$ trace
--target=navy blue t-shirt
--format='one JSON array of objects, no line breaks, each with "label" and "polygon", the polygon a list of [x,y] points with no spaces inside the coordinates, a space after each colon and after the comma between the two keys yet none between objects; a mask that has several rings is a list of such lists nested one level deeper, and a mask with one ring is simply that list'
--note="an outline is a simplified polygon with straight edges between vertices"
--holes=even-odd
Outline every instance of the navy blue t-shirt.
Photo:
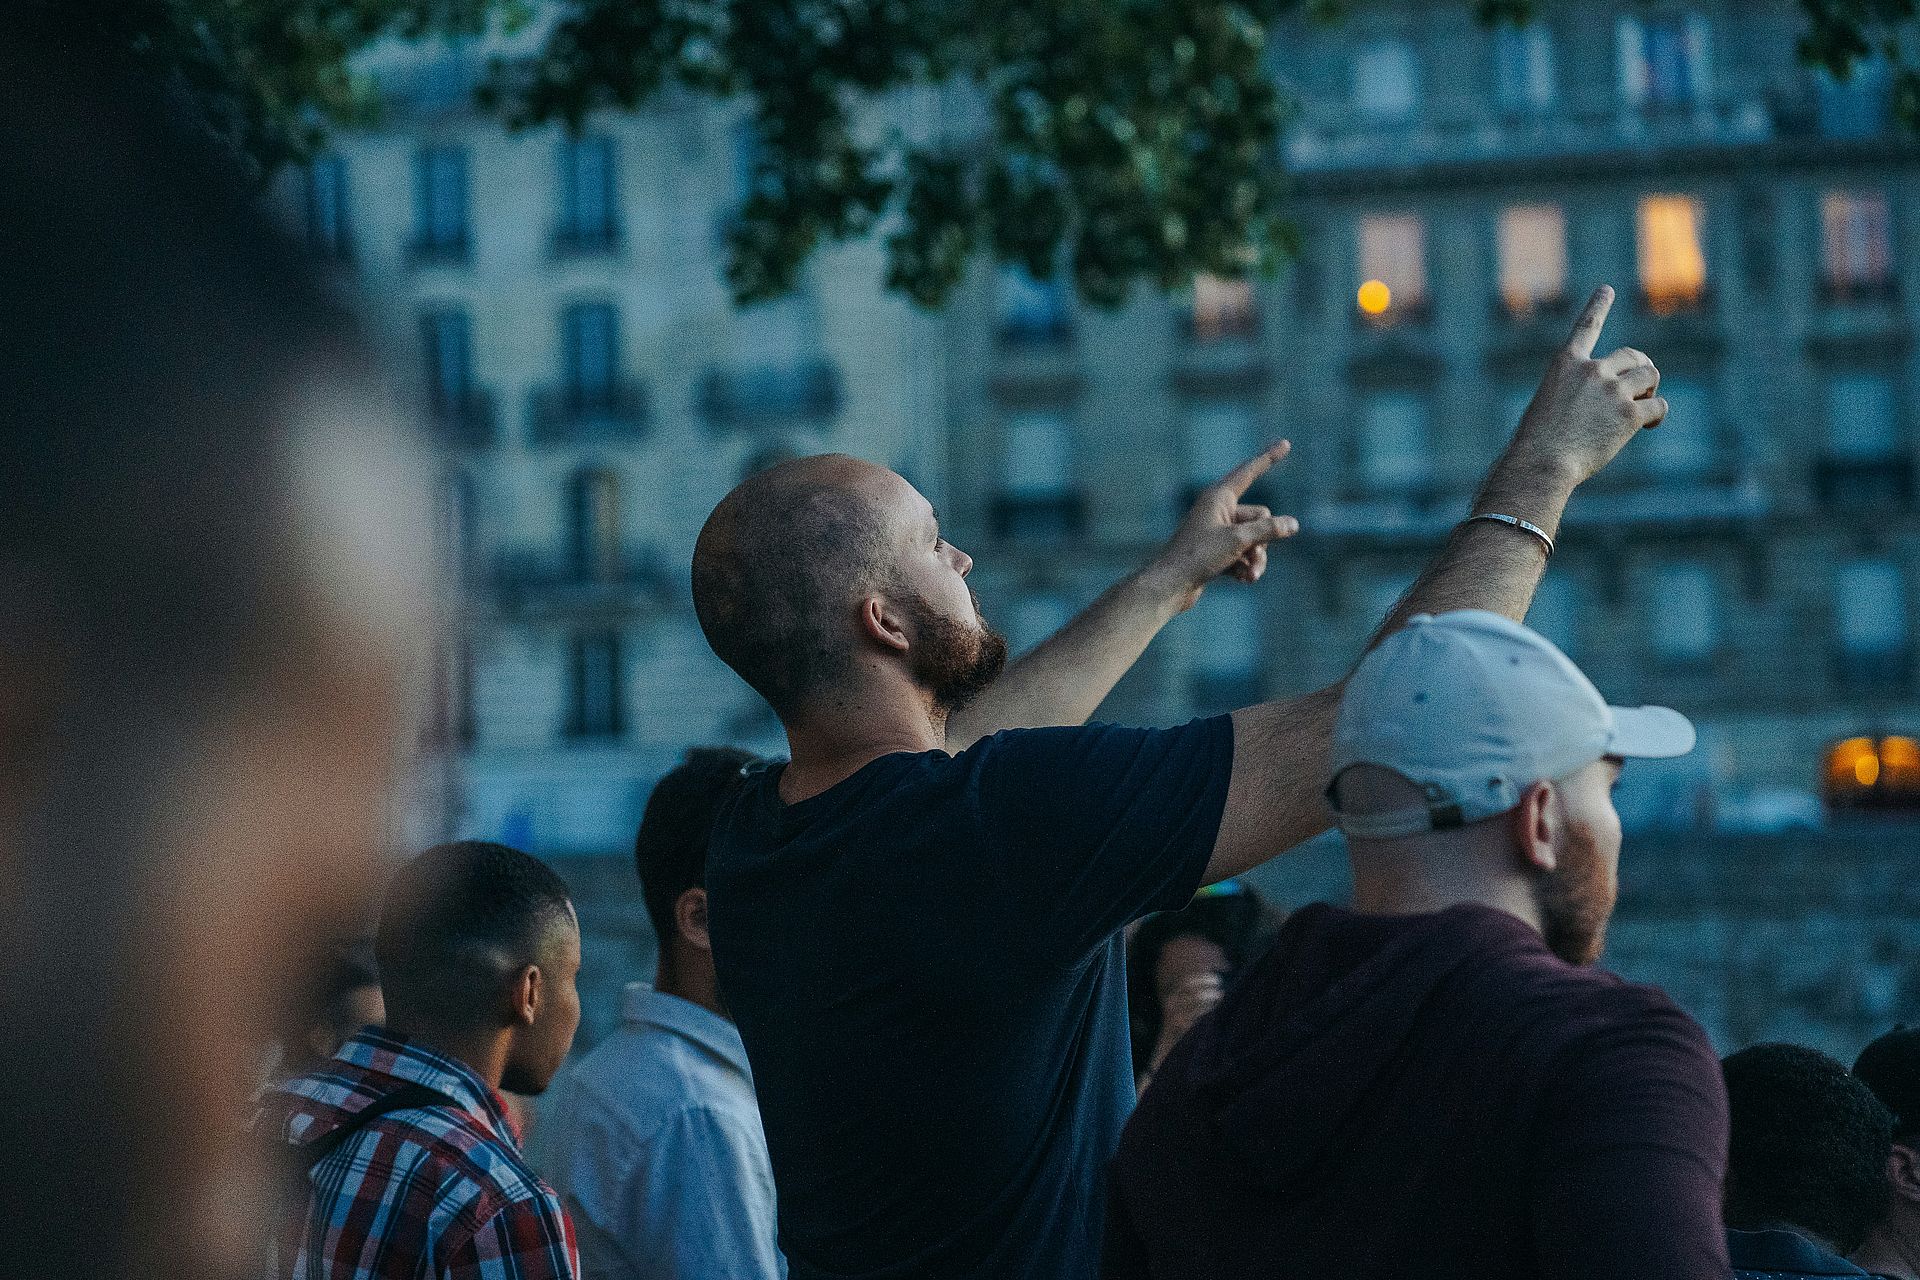
[{"label": "navy blue t-shirt", "polygon": [[748,1051],[775,1174],[781,1243],[794,1279],[916,1277],[1094,1278],[1099,1266],[1105,1170],[1134,1101],[1121,927],[1145,913],[1182,907],[1198,887],[1216,839],[1232,764],[1232,722],[1221,716],[1165,731],[1099,726],[1002,732],[960,753],[898,753],[879,758],[828,791],[789,806],[777,797],[778,766],[751,775],[717,820],[707,867],[710,927],[721,988]]}]

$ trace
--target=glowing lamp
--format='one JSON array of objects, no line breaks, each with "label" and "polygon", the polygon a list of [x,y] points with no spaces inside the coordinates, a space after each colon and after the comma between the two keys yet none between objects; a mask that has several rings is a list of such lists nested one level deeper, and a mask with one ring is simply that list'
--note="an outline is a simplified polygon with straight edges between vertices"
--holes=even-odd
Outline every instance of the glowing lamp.
[{"label": "glowing lamp", "polygon": [[1390,288],[1383,282],[1377,279],[1368,281],[1361,286],[1358,293],[1358,305],[1365,314],[1372,316],[1381,316],[1391,307],[1392,297]]}]

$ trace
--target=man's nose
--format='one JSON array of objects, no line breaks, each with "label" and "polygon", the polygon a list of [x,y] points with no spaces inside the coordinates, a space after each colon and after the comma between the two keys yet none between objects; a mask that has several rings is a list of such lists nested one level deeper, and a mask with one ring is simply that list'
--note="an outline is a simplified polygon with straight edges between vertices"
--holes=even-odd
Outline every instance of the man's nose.
[{"label": "man's nose", "polygon": [[957,548],[953,548],[957,570],[963,578],[969,574],[973,564],[972,558],[964,552]]}]

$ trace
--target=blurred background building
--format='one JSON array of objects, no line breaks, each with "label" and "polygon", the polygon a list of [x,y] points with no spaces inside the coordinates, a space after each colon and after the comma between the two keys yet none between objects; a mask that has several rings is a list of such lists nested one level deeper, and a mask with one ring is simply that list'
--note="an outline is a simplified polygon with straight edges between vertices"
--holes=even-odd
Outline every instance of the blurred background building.
[{"label": "blurred background building", "polygon": [[[983,266],[947,310],[932,316],[881,290],[881,255],[861,244],[821,254],[797,297],[742,312],[727,301],[720,240],[753,139],[724,107],[669,98],[639,115],[599,117],[577,138],[552,128],[509,135],[463,106],[484,61],[473,49],[396,50],[377,67],[395,109],[387,126],[345,139],[289,186],[311,243],[390,307],[397,359],[414,370],[447,446],[446,520],[463,579],[464,643],[447,664],[446,830],[501,839],[559,858],[590,904],[590,962],[609,984],[649,968],[649,943],[626,856],[648,786],[690,743],[728,741],[776,752],[782,743],[765,707],[709,654],[692,616],[685,571],[700,521],[742,474],[782,456],[834,448],[895,466],[927,492],[976,569],[985,608],[1021,651],[1055,628],[1167,536],[1193,491],[1274,437],[1297,445],[1262,495],[1305,527],[1255,590],[1222,583],[1158,642],[1102,714],[1164,724],[1335,680],[1460,515],[1588,291],[1603,280],[1621,289],[1604,344],[1640,346],[1661,364],[1672,416],[1578,498],[1530,621],[1569,651],[1615,701],[1670,703],[1697,719],[1702,748],[1689,760],[1631,770],[1619,803],[1634,839],[1614,964],[1671,986],[1728,1046],[1778,1034],[1846,1052],[1920,993],[1901,810],[1920,797],[1920,698],[1914,689],[1916,321],[1920,316],[1920,151],[1892,125],[1884,73],[1835,85],[1797,63],[1798,8],[1768,3],[1561,5],[1520,30],[1477,26],[1464,5],[1365,4],[1342,26],[1282,28],[1273,69],[1303,104],[1286,148],[1306,252],[1281,280],[1198,282],[1189,296],[1100,313],[1075,304],[1065,286]],[[1340,892],[1337,860],[1325,848],[1263,874],[1283,902]],[[905,128],[965,121],[966,104],[925,94],[897,106]]]}]

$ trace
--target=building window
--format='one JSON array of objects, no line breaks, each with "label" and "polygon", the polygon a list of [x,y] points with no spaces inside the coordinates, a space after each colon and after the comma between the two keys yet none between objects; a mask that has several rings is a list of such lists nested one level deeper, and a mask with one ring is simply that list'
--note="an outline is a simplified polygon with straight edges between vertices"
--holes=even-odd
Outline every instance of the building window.
[{"label": "building window", "polygon": [[1913,469],[1894,378],[1881,372],[1850,372],[1833,375],[1827,380],[1823,453],[1816,463],[1816,489],[1823,503],[1863,508],[1905,507],[1913,498]]},{"label": "building window", "polygon": [[1565,303],[1568,270],[1565,215],[1557,204],[1511,206],[1502,211],[1499,224],[1498,251],[1502,303],[1510,316],[1521,318],[1543,309],[1558,309]]},{"label": "building window", "polygon": [[617,193],[617,154],[615,140],[604,135],[562,140],[559,153],[560,217],[555,246],[563,252],[610,249],[618,240]]},{"label": "building window", "polygon": [[1848,79],[1838,80],[1823,71],[1816,73],[1816,98],[1819,127],[1823,136],[1836,139],[1862,139],[1882,136],[1890,126],[1893,76],[1889,63],[1882,57],[1867,57],[1856,62]]},{"label": "building window", "polygon": [[1064,341],[1071,332],[1065,284],[1056,277],[1042,280],[1017,265],[1001,268],[998,285],[998,327],[1001,340],[1011,345],[1041,345]]},{"label": "building window", "polygon": [[1014,605],[1010,615],[1007,636],[1011,652],[1017,655],[1029,652],[1063,629],[1072,619],[1074,610],[1065,596],[1050,592],[1023,595]]},{"label": "building window", "polygon": [[575,474],[569,484],[569,567],[573,577],[583,581],[607,581],[615,576],[620,564],[621,501],[619,477],[607,469],[588,469]]},{"label": "building window", "polygon": [[614,305],[603,303],[580,303],[567,307],[562,316],[563,372],[568,399],[576,407],[607,407],[613,403],[619,375],[618,318]]},{"label": "building window", "polygon": [[1887,298],[1893,285],[1890,207],[1885,193],[1831,191],[1822,197],[1823,259],[1823,294],[1830,300]]},{"label": "building window", "polygon": [[418,256],[439,259],[463,259],[469,248],[468,172],[467,152],[461,147],[436,146],[422,149],[416,156],[415,175],[415,251]]},{"label": "building window", "polygon": [[1892,559],[1860,559],[1840,566],[1836,574],[1834,616],[1837,674],[1842,683],[1851,687],[1902,684],[1907,678],[1910,656],[1905,574]]},{"label": "building window", "polygon": [[345,160],[338,155],[328,154],[315,157],[306,167],[304,186],[305,225],[308,246],[317,255],[333,258],[346,258],[349,252],[348,202]]},{"label": "building window", "polygon": [[1912,811],[1920,808],[1920,741],[1908,736],[1889,736],[1879,740],[1863,736],[1844,740],[1830,749],[1825,762],[1825,799],[1836,810]]},{"label": "building window", "polygon": [[1668,402],[1668,416],[1655,430],[1644,432],[1628,446],[1639,453],[1641,465],[1649,475],[1663,480],[1699,482],[1710,478],[1716,467],[1718,438],[1715,408],[1708,386],[1696,379],[1683,376],[1664,377],[1659,392]]},{"label": "building window", "polygon": [[1416,215],[1368,215],[1359,224],[1359,271],[1361,283],[1358,300],[1362,315],[1374,324],[1387,324],[1424,317],[1427,309],[1427,274],[1425,223]]},{"label": "building window", "polygon": [[471,386],[471,343],[469,318],[464,310],[450,308],[431,312],[422,317],[422,328],[429,402],[437,416],[458,413],[467,400]]},{"label": "building window", "polygon": [[995,523],[999,536],[1011,538],[1054,538],[1078,532],[1084,520],[1084,506],[1074,482],[1073,441],[1070,423],[1058,412],[1036,411],[1013,414],[1005,421],[1001,465],[1001,494],[996,504]]},{"label": "building window", "polygon": [[1709,666],[1721,643],[1722,620],[1719,593],[1711,570],[1705,565],[1693,562],[1678,562],[1658,566],[1652,574],[1650,628],[1658,661],[1667,669],[1692,670]]},{"label": "building window", "polygon": [[1526,624],[1569,656],[1576,652],[1581,623],[1582,604],[1577,582],[1563,571],[1550,570],[1542,579],[1526,616]]},{"label": "building window", "polygon": [[1418,68],[1414,48],[1403,39],[1376,40],[1360,49],[1353,64],[1353,104],[1362,115],[1377,121],[1401,121],[1413,116],[1419,97]]},{"label": "building window", "polygon": [[1504,110],[1515,114],[1539,112],[1551,107],[1557,95],[1557,80],[1550,29],[1543,23],[1533,22],[1523,26],[1503,25],[1496,29],[1494,45],[1497,101]]},{"label": "building window", "polygon": [[1257,330],[1258,320],[1256,299],[1250,282],[1202,274],[1194,279],[1190,318],[1190,334],[1194,341],[1205,342],[1250,335]]},{"label": "building window", "polygon": [[1676,107],[1702,102],[1708,98],[1711,86],[1711,56],[1710,29],[1702,16],[1677,14],[1643,18],[1623,16],[1616,21],[1621,99],[1631,107]]},{"label": "building window", "polygon": [[1364,404],[1359,435],[1358,472],[1362,487],[1370,494],[1404,494],[1425,489],[1432,480],[1432,461],[1429,406],[1425,397],[1412,391],[1374,392]]},{"label": "building window", "polygon": [[1704,206],[1700,200],[1692,196],[1652,195],[1641,198],[1638,208],[1639,273],[1643,304],[1656,315],[1666,315],[1697,309],[1705,303],[1707,292],[1707,269],[1703,246]]},{"label": "building window", "polygon": [[581,633],[572,639],[570,658],[570,703],[567,733],[575,738],[618,737],[624,729],[623,681],[620,637],[615,631]]},{"label": "building window", "polygon": [[[1181,511],[1191,506],[1201,491],[1219,482],[1232,470],[1249,459],[1263,447],[1258,419],[1252,407],[1240,403],[1205,402],[1188,405],[1184,415],[1186,485],[1181,496]],[[1261,505],[1268,501],[1263,478],[1242,500]]]},{"label": "building window", "polygon": [[452,578],[456,584],[465,585],[471,577],[478,551],[477,503],[473,478],[466,470],[456,470],[441,488],[443,537]]},{"label": "building window", "polygon": [[1260,660],[1262,650],[1257,602],[1252,592],[1229,583],[1216,583],[1202,594],[1185,623],[1189,650],[1190,696],[1195,712],[1216,713],[1251,705],[1261,700]]}]

